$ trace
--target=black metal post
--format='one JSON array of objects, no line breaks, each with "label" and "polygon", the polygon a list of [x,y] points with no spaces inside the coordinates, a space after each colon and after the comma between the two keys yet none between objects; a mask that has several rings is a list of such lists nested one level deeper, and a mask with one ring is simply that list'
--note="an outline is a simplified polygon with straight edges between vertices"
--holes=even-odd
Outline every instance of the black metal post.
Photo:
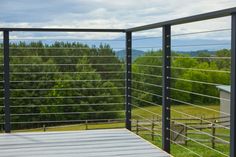
[{"label": "black metal post", "polygon": [[9,69],[9,63],[10,65],[9,56],[9,31],[5,30],[3,33],[4,51],[4,104],[5,124],[4,128],[6,133],[10,133],[11,132],[10,115],[10,98],[9,100],[10,94],[10,86]]},{"label": "black metal post", "polygon": [[131,72],[132,56],[132,32],[127,32],[126,35],[126,129],[131,130]]},{"label": "black metal post", "polygon": [[235,157],[236,155],[236,141],[235,143],[236,137],[236,100],[236,13],[234,14],[232,14],[232,22],[231,39],[231,97],[230,114],[230,157]]},{"label": "black metal post", "polygon": [[163,78],[162,101],[162,144],[163,150],[164,150],[169,153],[170,153],[170,111],[170,98],[169,100],[170,95],[170,91],[168,87],[170,87],[170,79],[167,77],[170,77],[170,64],[171,46],[171,26],[169,25],[165,25],[167,26],[163,26],[163,70],[162,68],[163,74],[162,72]]}]

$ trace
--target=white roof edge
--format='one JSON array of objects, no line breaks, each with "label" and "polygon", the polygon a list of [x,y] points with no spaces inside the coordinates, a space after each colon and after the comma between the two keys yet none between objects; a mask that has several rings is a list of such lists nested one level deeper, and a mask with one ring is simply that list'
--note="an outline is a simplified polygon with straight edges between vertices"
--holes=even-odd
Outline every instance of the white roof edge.
[{"label": "white roof edge", "polygon": [[230,85],[220,85],[215,87],[217,87],[217,88],[221,90],[226,92],[231,93]]}]

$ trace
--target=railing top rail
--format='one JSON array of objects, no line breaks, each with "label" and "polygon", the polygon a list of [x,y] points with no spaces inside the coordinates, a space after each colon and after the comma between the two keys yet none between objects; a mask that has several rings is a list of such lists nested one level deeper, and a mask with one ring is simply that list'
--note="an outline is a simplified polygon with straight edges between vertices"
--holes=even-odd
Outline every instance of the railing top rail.
[{"label": "railing top rail", "polygon": [[134,32],[146,30],[158,28],[162,27],[166,25],[175,25],[188,23],[200,21],[205,20],[217,18],[228,16],[234,13],[236,13],[236,7],[232,8],[216,11],[202,14],[191,16],[186,17],[172,20],[161,22],[151,24],[147,25],[140,26],[127,29],[126,28],[126,32]]},{"label": "railing top rail", "polygon": [[77,28],[0,28],[0,31],[24,31],[41,32],[119,32],[117,33],[122,32],[120,33],[125,32],[125,29],[93,29]]}]

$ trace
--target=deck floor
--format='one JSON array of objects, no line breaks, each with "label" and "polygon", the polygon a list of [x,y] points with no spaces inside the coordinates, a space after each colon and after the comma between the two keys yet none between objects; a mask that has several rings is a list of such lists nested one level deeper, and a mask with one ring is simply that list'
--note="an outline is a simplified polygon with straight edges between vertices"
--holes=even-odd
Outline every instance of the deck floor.
[{"label": "deck floor", "polygon": [[4,134],[0,135],[0,156],[5,157],[37,157],[41,156],[54,157],[169,157],[169,155],[160,149],[151,144],[140,137],[125,129],[107,129],[105,130],[98,130],[80,131],[58,132],[27,133],[20,133]]}]

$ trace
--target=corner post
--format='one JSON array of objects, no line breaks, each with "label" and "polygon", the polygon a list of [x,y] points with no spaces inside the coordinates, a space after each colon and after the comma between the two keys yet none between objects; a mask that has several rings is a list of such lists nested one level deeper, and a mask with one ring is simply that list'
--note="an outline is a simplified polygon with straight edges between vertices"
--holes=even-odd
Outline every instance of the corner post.
[{"label": "corner post", "polygon": [[131,130],[131,74],[132,58],[132,32],[126,32],[126,74],[125,83],[126,81],[125,89],[126,101],[125,99],[126,117],[126,129]]},{"label": "corner post", "polygon": [[236,103],[236,13],[235,13],[233,14],[232,15],[232,19],[231,23],[232,27],[231,34],[231,91],[230,116],[230,157],[235,157],[236,155],[236,105],[235,107]]},{"label": "corner post", "polygon": [[171,73],[170,70],[171,58],[170,60],[171,52],[171,26],[169,25],[165,25],[167,26],[163,26],[163,66],[162,73],[163,77],[162,98],[162,146],[163,150],[169,153],[170,153],[170,98],[169,100],[170,95],[170,91],[168,87],[170,87],[170,80],[169,78]]},{"label": "corner post", "polygon": [[5,118],[4,116],[5,122],[5,131],[6,133],[10,133],[11,132],[10,115],[10,80],[9,69],[10,64],[9,57],[9,32],[8,30],[4,30],[3,33],[4,56],[4,110]]}]

